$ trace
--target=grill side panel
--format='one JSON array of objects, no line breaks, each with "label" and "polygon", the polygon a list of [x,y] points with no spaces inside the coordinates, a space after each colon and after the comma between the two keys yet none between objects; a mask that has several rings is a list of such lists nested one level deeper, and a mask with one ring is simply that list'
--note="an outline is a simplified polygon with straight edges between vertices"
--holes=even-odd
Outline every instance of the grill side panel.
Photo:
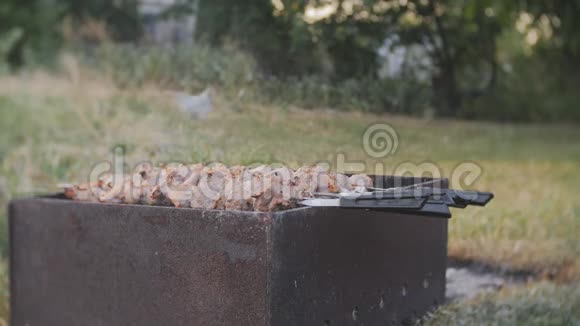
[{"label": "grill side panel", "polygon": [[398,324],[420,316],[444,300],[447,245],[447,219],[370,211],[329,208],[306,208],[298,211],[282,212],[275,218],[272,231],[273,239],[271,285],[271,325],[283,326],[290,325],[375,325]]},{"label": "grill side panel", "polygon": [[29,199],[12,202],[10,210],[11,245],[12,325],[267,325],[267,234],[271,222],[267,214],[192,210],[158,207],[93,204],[51,199]]}]

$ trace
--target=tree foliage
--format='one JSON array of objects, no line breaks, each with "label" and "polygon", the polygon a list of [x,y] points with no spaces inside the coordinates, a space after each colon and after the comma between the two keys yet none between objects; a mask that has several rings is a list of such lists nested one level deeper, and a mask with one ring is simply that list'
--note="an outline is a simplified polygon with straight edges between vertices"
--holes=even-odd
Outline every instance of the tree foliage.
[{"label": "tree foliage", "polygon": [[45,0],[2,0],[0,3],[0,38],[4,36],[7,38],[14,33],[18,33],[18,38],[11,40],[9,49],[5,49],[4,56],[0,61],[6,61],[12,66],[21,66],[24,62],[24,53],[27,45],[31,45],[37,51],[49,54],[56,48],[55,42],[58,38],[58,31],[55,24],[60,18],[64,11],[60,4]]},{"label": "tree foliage", "polygon": [[279,17],[274,15],[274,7],[270,1],[251,0],[242,2],[229,0],[213,0],[211,1],[201,1],[199,8],[197,32],[197,38],[213,45],[219,45],[226,40],[234,41],[240,45],[242,49],[249,51],[254,55],[264,70],[276,74],[288,74],[295,65],[292,45],[290,41],[293,31],[291,23],[292,17]]},{"label": "tree foliage", "polygon": [[21,31],[21,36],[17,41],[12,43],[11,47],[0,61],[5,60],[14,68],[23,65],[27,49],[33,55],[45,57],[51,57],[62,43],[61,27],[64,19],[68,18],[72,21],[74,26],[79,26],[85,19],[93,19],[102,21],[107,25],[114,40],[126,42],[138,40],[141,28],[137,11],[137,0],[40,0],[1,0],[0,5],[0,37],[16,30]]},{"label": "tree foliage", "polygon": [[[379,80],[378,71],[382,64],[378,51],[388,43],[392,48],[420,47],[427,58],[428,67],[416,66],[413,70],[425,70],[430,80],[416,80],[416,84],[427,83],[431,90],[431,105],[441,116],[488,116],[465,108],[475,102],[486,103],[490,96],[507,99],[516,88],[505,81],[514,80],[514,73],[524,76],[538,74],[542,71],[558,71],[558,75],[542,86],[554,88],[553,94],[577,84],[580,72],[580,0],[523,0],[511,1],[489,0],[468,1],[460,0],[177,0],[174,6],[167,11],[166,15],[197,15],[196,42],[218,47],[225,43],[232,43],[255,58],[260,72],[265,78],[290,79],[310,78],[336,84],[359,80]],[[89,18],[104,23],[113,41],[138,43],[142,33],[141,20],[137,8],[140,0],[4,0],[0,4],[0,40],[7,40],[0,55],[13,66],[22,65],[27,48],[30,53],[50,54],[60,43],[59,28],[66,17],[77,27]],[[511,35],[509,47],[526,47],[527,51],[514,51],[506,56],[506,35]],[[515,32],[523,16],[528,20],[525,32]],[[535,38],[531,45],[525,45],[523,33],[532,33]],[[542,62],[542,68],[531,62]]]},{"label": "tree foliage", "polygon": [[[400,43],[404,45],[417,44],[424,46],[428,53],[434,65],[432,81],[435,97],[435,106],[439,108],[442,114],[452,116],[457,114],[465,98],[479,96],[495,86],[498,71],[497,46],[497,40],[503,29],[510,21],[511,12],[507,10],[503,4],[490,0],[472,1],[452,0],[442,1],[428,0],[426,1],[410,1],[394,10],[395,14],[399,17],[397,23],[393,25],[392,30],[400,36]],[[468,78],[475,72],[476,77],[475,83]]]},{"label": "tree foliage", "polygon": [[82,24],[84,20],[91,19],[101,21],[108,27],[108,31],[113,39],[120,42],[133,42],[137,40],[141,34],[140,18],[138,12],[138,0],[60,0],[64,8],[66,16],[73,20],[73,24],[77,25]]}]

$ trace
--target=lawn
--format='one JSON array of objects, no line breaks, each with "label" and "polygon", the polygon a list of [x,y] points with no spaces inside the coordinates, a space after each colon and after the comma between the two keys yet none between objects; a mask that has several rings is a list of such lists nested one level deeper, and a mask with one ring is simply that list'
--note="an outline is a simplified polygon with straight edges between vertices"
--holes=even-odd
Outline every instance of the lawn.
[{"label": "lawn", "polygon": [[[376,163],[382,163],[386,174],[397,172],[402,163],[412,167],[428,161],[439,167],[444,176],[450,176],[460,163],[475,162],[481,169],[482,175],[471,187],[495,192],[497,198],[487,207],[456,210],[450,225],[449,253],[453,258],[478,261],[509,270],[528,270],[560,284],[532,284],[441,309],[430,322],[442,324],[450,322],[469,324],[498,313],[531,314],[555,316],[549,320],[556,324],[579,323],[580,267],[580,203],[577,199],[580,188],[580,128],[564,125],[523,125],[420,119],[355,112],[339,112],[323,109],[306,111],[295,107],[251,104],[241,100],[217,98],[215,111],[204,121],[188,119],[171,104],[170,95],[153,87],[122,91],[89,74],[75,78],[57,77],[39,74],[0,78],[0,204],[3,209],[10,198],[38,193],[54,192],[58,183],[85,180],[95,163],[111,159],[113,147],[122,146],[129,166],[145,160],[155,162],[224,162],[230,164],[283,163],[295,166],[320,162],[336,162],[337,153],[345,156],[348,162],[365,162],[368,173]],[[368,156],[361,145],[365,128],[375,123],[388,123],[397,131],[399,144],[395,153],[379,161]],[[5,262],[2,262],[0,298],[7,298]],[[6,236],[3,230],[1,240],[2,256],[6,257]],[[0,312],[5,316],[7,307],[4,299]],[[521,319],[497,319],[499,324]]]}]

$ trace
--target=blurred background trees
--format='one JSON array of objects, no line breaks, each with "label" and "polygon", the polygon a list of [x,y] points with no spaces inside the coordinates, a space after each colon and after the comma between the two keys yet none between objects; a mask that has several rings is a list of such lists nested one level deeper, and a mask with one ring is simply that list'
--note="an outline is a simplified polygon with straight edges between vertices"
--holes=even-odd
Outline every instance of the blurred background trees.
[{"label": "blurred background trees", "polygon": [[[327,106],[345,109],[353,108],[411,114],[480,119],[532,121],[560,120],[580,122],[580,111],[576,107],[576,86],[580,80],[580,0],[524,0],[512,1],[490,0],[468,1],[458,0],[195,0],[5,0],[0,3],[0,61],[13,70],[31,63],[49,64],[62,47],[107,47],[107,51],[92,56],[100,63],[129,71],[122,79],[128,84],[152,77],[163,80],[164,86],[194,89],[203,84],[237,88],[233,93],[253,87],[256,96],[272,101],[287,101],[308,107]],[[153,36],[155,23],[162,22],[167,30],[169,19],[174,26],[187,25],[179,35],[170,33],[160,38],[168,40],[159,45],[160,35]],[[247,55],[246,71],[240,68],[241,52]],[[147,6],[159,6],[157,11],[142,10]],[[228,75],[233,75],[236,82],[228,81]]]}]

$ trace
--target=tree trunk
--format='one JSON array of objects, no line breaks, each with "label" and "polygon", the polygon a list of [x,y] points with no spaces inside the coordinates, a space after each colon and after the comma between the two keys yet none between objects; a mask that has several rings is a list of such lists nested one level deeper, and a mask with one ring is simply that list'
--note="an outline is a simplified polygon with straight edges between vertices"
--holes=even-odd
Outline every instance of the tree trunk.
[{"label": "tree trunk", "polygon": [[440,71],[433,79],[434,101],[434,105],[437,112],[441,115],[447,117],[456,117],[462,105],[462,97],[457,85],[455,64],[452,62],[445,63],[440,66]]}]

